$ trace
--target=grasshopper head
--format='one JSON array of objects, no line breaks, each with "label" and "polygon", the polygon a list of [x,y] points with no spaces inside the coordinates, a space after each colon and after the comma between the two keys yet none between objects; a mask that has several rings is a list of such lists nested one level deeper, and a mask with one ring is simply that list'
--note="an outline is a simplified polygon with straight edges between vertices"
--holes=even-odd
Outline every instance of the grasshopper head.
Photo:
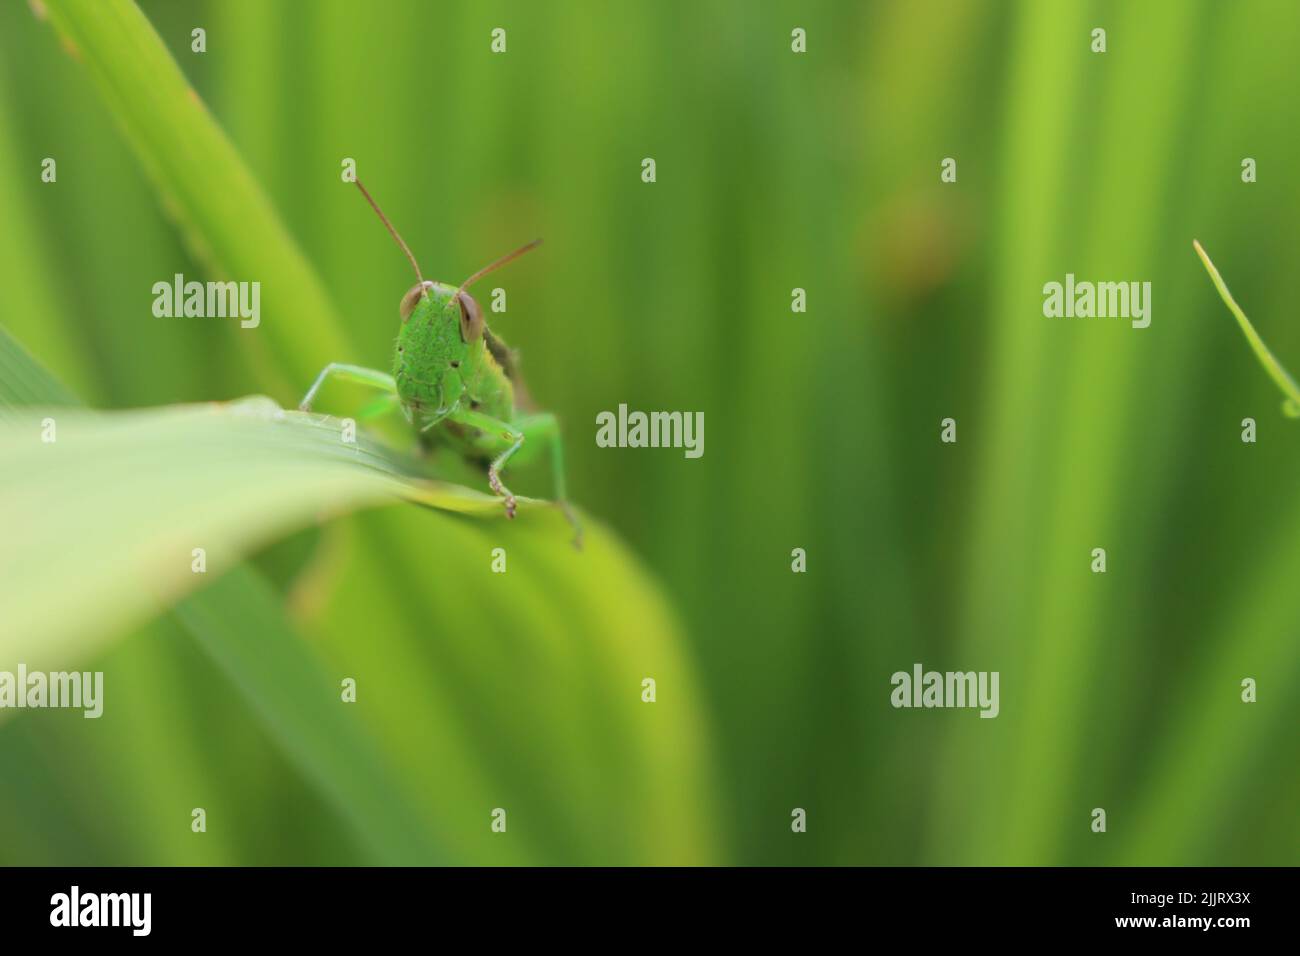
[{"label": "grasshopper head", "polygon": [[[539,245],[541,240],[537,239],[496,260],[473,274],[455,289],[440,283],[424,280],[417,261],[405,242],[358,178],[354,183],[383,223],[411,263],[418,281],[402,298],[399,309],[404,327],[425,303],[433,302],[439,312],[448,312],[457,317],[462,342],[469,345],[482,339],[484,327],[483,311],[466,290],[476,281]],[[449,304],[455,302],[455,310],[449,309]]]},{"label": "grasshopper head", "polygon": [[473,379],[482,352],[483,320],[477,305],[453,286],[421,280],[403,296],[399,309],[402,320],[396,344],[394,370],[399,393],[408,407],[421,411],[424,420],[440,417],[453,408],[462,396],[467,383]]},{"label": "grasshopper head", "polygon": [[[481,308],[468,292],[423,279],[410,289],[401,300],[399,311],[403,324],[407,323],[422,303],[429,302],[433,313],[448,313],[457,318],[461,340],[468,346],[482,337],[485,322]],[[454,302],[457,307],[453,313],[451,306]]]}]

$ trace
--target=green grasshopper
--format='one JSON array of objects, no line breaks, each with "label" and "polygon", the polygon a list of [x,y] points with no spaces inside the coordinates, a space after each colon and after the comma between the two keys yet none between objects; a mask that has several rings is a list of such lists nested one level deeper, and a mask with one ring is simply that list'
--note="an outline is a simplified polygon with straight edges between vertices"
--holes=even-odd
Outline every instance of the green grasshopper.
[{"label": "green grasshopper", "polygon": [[581,527],[566,499],[562,442],[558,419],[551,413],[533,411],[513,353],[488,327],[482,309],[466,289],[476,281],[536,247],[542,240],[534,240],[474,273],[458,287],[425,280],[411,250],[359,180],[356,185],[410,261],[418,281],[400,300],[401,323],[394,352],[393,374],[345,363],[330,363],[321,372],[298,407],[308,412],[318,391],[328,379],[335,378],[371,386],[384,393],[378,411],[396,404],[415,428],[421,448],[427,451],[440,442],[487,467],[488,486],[503,499],[506,516],[514,519],[518,501],[500,478],[503,470],[530,438],[530,447],[549,446],[556,502],[574,528],[576,547],[581,545]]}]

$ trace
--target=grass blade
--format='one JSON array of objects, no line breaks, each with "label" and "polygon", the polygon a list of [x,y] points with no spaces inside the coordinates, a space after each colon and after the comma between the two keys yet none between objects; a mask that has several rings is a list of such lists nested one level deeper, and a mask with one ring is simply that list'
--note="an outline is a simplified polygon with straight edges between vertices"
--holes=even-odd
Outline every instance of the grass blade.
[{"label": "grass blade", "polygon": [[246,698],[274,739],[304,774],[342,812],[379,864],[424,866],[438,861],[426,826],[415,812],[377,747],[338,700],[338,687],[327,678],[319,661],[286,619],[278,597],[261,573],[242,563],[214,583],[184,600],[175,611],[179,619]]},{"label": "grass blade", "polygon": [[262,282],[262,323],[258,330],[265,333],[279,366],[299,381],[309,381],[325,363],[352,354],[331,299],[233,145],[198,96],[143,13],[129,0],[44,0],[49,17],[71,54],[86,65],[104,98],[160,194],[164,207],[174,216],[193,255],[219,279]]},{"label": "grass blade", "polygon": [[1261,364],[1286,397],[1283,407],[1285,413],[1291,417],[1300,417],[1300,387],[1273,354],[1235,300],[1214,264],[1198,241],[1193,239],[1193,246],[1205,267],[1221,297],[1237,321]]}]

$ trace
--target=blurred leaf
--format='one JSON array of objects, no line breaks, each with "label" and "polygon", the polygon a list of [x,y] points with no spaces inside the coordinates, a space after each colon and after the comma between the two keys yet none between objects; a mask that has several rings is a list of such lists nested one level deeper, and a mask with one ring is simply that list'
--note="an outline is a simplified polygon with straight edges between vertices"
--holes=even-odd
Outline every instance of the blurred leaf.
[{"label": "blurred leaf", "polygon": [[[428,863],[433,860],[427,831],[411,811],[388,767],[355,723],[342,717],[331,681],[326,680],[319,664],[287,620],[278,599],[261,574],[241,563],[208,587],[182,601],[175,609],[177,616],[247,698],[273,736],[305,774],[340,808],[359,833],[378,863]],[[17,409],[33,402],[75,405],[77,400],[0,327],[0,413],[12,420],[25,418]]]},{"label": "blurred leaf", "polygon": [[339,684],[326,676],[318,659],[286,620],[280,599],[260,573],[243,563],[177,605],[177,616],[247,699],[273,737],[308,778],[343,813],[377,863],[414,865],[440,862],[432,847],[427,827],[415,813],[390,765],[380,756],[373,741],[339,701]]},{"label": "blurred leaf", "polygon": [[1193,239],[1193,245],[1221,297],[1239,324],[1258,360],[1285,396],[1284,412],[1292,417],[1300,417],[1300,388],[1282,364],[1277,360],[1235,300],[1214,264],[1198,241]]},{"label": "blurred leaf", "polygon": [[[360,434],[355,444],[343,443],[337,419],[281,410],[271,399],[256,397],[229,403],[109,413],[31,407],[13,411],[0,426],[0,444],[9,450],[0,466],[0,525],[7,529],[0,557],[0,601],[8,610],[0,630],[0,660],[21,660],[24,651],[39,646],[45,654],[61,657],[64,650],[85,651],[95,642],[168,604],[203,580],[191,571],[192,549],[204,548],[209,574],[229,568],[251,549],[309,521],[364,505],[404,499],[455,512],[502,516],[500,501],[485,493],[421,478],[395,455]],[[56,441],[43,442],[44,419],[50,418]],[[69,581],[76,581],[78,601],[65,599]],[[535,502],[520,498],[521,514]]]},{"label": "blurred leaf", "polygon": [[253,176],[143,14],[131,0],[43,0],[68,52],[86,65],[141,162],[159,190],[165,208],[177,219],[191,252],[219,278],[262,282],[262,321],[257,330],[268,338],[279,366],[299,380],[312,376],[326,363],[348,353],[345,336],[330,299]]},{"label": "blurred leaf", "polygon": [[40,404],[51,406],[74,406],[78,404],[77,400],[64,386],[38,365],[30,354],[0,326],[0,416],[12,415],[11,409],[17,406]]}]

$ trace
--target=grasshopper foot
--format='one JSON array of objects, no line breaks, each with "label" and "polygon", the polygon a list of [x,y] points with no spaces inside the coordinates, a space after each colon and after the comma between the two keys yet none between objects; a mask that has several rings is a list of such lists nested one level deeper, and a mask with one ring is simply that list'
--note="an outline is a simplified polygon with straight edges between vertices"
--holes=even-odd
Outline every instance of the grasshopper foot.
[{"label": "grasshopper foot", "polygon": [[516,515],[517,503],[515,496],[501,481],[497,468],[494,466],[489,469],[489,484],[492,491],[499,496],[504,498],[504,507],[507,518],[513,519]]}]

